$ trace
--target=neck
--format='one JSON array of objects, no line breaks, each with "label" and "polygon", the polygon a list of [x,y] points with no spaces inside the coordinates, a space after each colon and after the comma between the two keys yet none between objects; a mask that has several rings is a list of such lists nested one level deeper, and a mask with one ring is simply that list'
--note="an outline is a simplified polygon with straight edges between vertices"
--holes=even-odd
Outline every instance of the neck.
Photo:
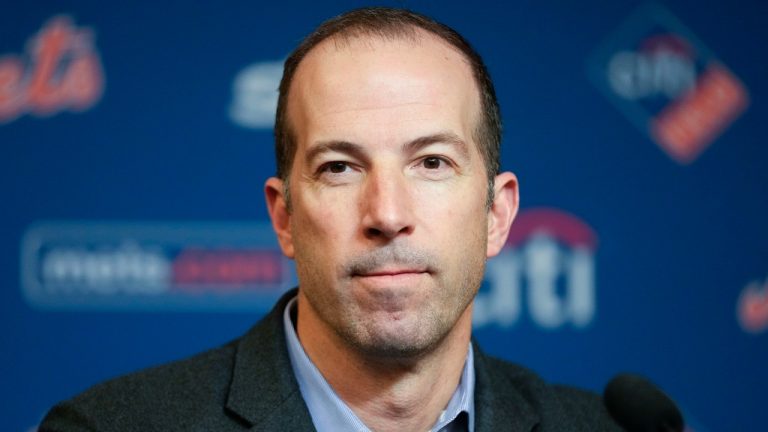
[{"label": "neck", "polygon": [[300,293],[298,300],[297,334],[306,353],[335,392],[371,430],[382,431],[427,430],[431,428],[447,405],[459,384],[468,350],[471,331],[471,304],[462,314],[450,332],[431,350],[418,356],[399,359],[374,357],[361,352],[344,341],[311,311],[311,305]]}]

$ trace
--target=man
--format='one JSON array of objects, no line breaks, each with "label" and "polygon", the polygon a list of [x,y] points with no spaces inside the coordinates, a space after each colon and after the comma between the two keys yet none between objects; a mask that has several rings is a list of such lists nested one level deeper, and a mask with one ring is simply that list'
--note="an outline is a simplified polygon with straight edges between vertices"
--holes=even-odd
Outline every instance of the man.
[{"label": "man", "polygon": [[284,255],[295,259],[300,288],[285,295],[270,315],[239,340],[193,358],[108,382],[54,408],[40,428],[44,431],[110,430],[121,431],[347,430],[406,431],[513,431],[610,430],[615,428],[596,396],[570,388],[549,386],[522,368],[484,356],[471,342],[472,302],[482,282],[485,260],[501,250],[518,207],[518,182],[511,172],[498,173],[500,122],[494,90],[481,59],[456,32],[423,16],[403,10],[372,8],[354,11],[324,23],[299,46],[286,62],[275,125],[278,176],[266,181],[265,192],[271,219]]}]

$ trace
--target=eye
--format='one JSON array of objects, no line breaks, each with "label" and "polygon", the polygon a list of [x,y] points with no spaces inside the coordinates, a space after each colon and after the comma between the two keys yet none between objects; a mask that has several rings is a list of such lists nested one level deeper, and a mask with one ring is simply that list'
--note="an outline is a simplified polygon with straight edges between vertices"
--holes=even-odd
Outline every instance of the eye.
[{"label": "eye", "polygon": [[450,159],[441,155],[430,155],[421,157],[413,167],[416,171],[415,172],[427,179],[434,180],[441,180],[446,179],[457,173],[457,169],[455,163]]},{"label": "eye", "polygon": [[329,172],[335,174],[339,174],[345,172],[349,167],[348,163],[338,161],[335,161],[324,164],[321,168],[321,171]]},{"label": "eye", "polygon": [[432,170],[441,168],[441,164],[445,164],[445,161],[440,158],[436,157],[426,157],[428,158],[423,159],[422,163],[425,168]]},{"label": "eye", "polygon": [[338,161],[329,161],[319,166],[315,172],[314,177],[318,180],[330,185],[336,185],[345,184],[355,180],[360,172],[359,167],[352,163],[347,161]]}]

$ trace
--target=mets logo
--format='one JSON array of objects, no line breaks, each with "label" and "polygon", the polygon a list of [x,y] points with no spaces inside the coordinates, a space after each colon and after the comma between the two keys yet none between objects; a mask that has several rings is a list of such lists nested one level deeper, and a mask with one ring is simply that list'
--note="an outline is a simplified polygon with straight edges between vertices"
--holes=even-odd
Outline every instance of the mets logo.
[{"label": "mets logo", "polygon": [[162,223],[48,222],[34,225],[24,235],[21,250],[21,284],[24,296],[31,306],[48,309],[73,309],[204,310],[211,311],[232,310],[267,311],[282,293],[296,284],[292,263],[282,255],[269,224],[208,223]]},{"label": "mets logo", "polygon": [[704,46],[674,17],[659,5],[648,5],[639,9],[593,57],[589,62],[589,70],[593,81],[635,125],[650,136],[671,158],[680,163],[690,163],[720,135],[747,107],[749,98],[747,91],[739,79]]},{"label": "mets logo", "polygon": [[102,96],[104,81],[100,58],[95,48],[92,31],[87,28],[76,28],[68,16],[57,16],[48,21],[38,33],[29,40],[25,56],[8,55],[0,56],[0,124],[10,122],[27,113],[39,116],[50,116],[62,110],[83,111],[93,106]]},{"label": "mets logo", "polygon": [[764,282],[754,281],[749,284],[744,288],[739,297],[737,303],[737,318],[742,328],[746,331],[752,333],[760,333],[768,329],[768,277]]},{"label": "mets logo", "polygon": [[596,236],[588,225],[573,215],[556,209],[540,208],[526,210],[519,215],[513,224],[506,246],[498,256],[488,261],[484,286],[475,301],[473,323],[476,328],[493,323],[503,327],[512,326],[522,316],[524,303],[533,322],[542,328],[553,329],[569,324],[581,329],[591,323],[595,313],[595,296],[594,255],[596,247]]}]

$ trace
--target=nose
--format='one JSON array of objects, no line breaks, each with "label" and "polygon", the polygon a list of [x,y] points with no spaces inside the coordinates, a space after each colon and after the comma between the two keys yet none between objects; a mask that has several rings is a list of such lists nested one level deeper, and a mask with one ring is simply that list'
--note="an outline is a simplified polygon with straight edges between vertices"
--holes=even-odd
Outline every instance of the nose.
[{"label": "nose", "polygon": [[400,172],[372,172],[368,176],[361,201],[362,211],[362,222],[364,234],[369,239],[389,241],[399,236],[412,234],[414,227],[414,223],[412,210],[411,193],[407,184],[407,180]]}]

